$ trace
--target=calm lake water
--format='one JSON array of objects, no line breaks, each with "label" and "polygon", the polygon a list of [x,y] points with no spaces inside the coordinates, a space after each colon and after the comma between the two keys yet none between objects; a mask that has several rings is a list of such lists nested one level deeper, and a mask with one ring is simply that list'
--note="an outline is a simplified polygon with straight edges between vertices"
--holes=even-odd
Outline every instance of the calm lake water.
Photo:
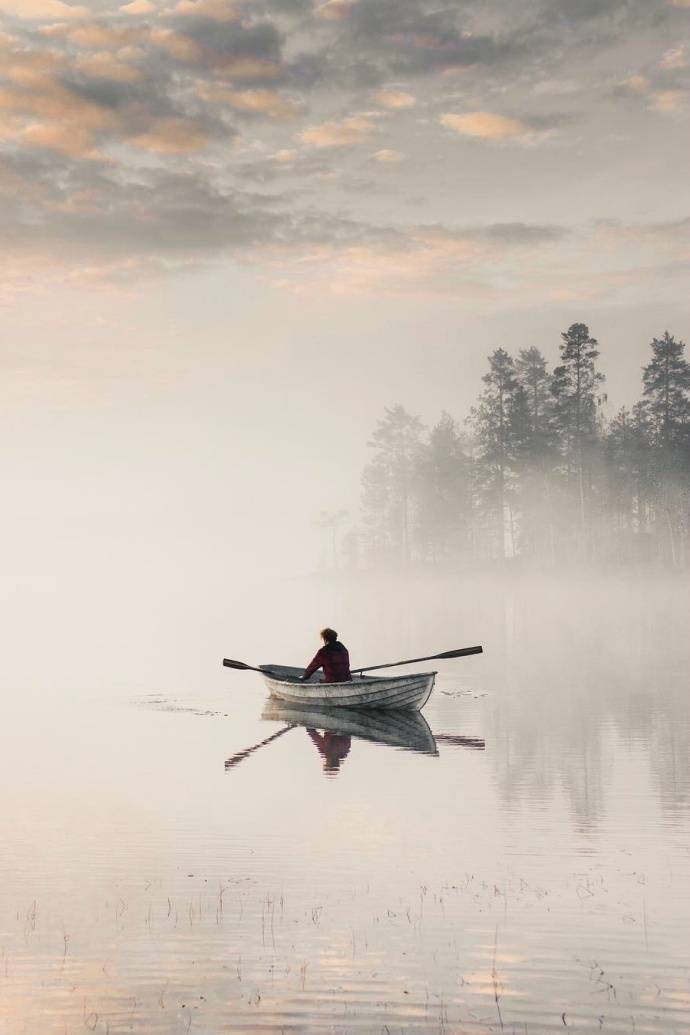
[{"label": "calm lake water", "polygon": [[[214,629],[197,643],[210,657],[209,677],[169,688],[149,678],[127,681],[120,661],[116,679],[104,662],[90,686],[5,688],[0,736],[0,770],[5,791],[0,832],[0,1030],[4,1035],[68,1033],[373,1032],[689,1032],[690,1028],[690,722],[686,591],[657,587],[630,600],[626,589],[565,599],[558,588],[465,603],[452,615],[446,596],[427,591],[421,619],[387,611],[385,643],[364,629],[380,620],[359,613],[346,639],[360,664],[407,655],[423,644],[439,650],[483,641],[486,655],[444,665],[423,719],[344,724],[327,718],[314,733],[275,714],[262,719],[266,698],[258,676],[220,670],[223,652],[252,662],[308,660],[311,640],[279,658],[241,654],[241,638]],[[243,756],[244,750],[285,729],[279,736]]]}]

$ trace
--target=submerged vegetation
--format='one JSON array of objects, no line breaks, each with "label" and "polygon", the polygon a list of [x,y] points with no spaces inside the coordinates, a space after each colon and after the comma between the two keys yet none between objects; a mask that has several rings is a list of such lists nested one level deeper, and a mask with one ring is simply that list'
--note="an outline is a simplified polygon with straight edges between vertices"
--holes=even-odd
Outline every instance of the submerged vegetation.
[{"label": "submerged vegetation", "polygon": [[639,562],[686,570],[690,561],[690,370],[683,343],[667,333],[651,342],[651,358],[643,369],[641,401],[606,418],[605,376],[598,370],[599,344],[584,323],[574,323],[561,336],[559,363],[551,372],[539,348],[522,348],[516,358],[500,347],[490,354],[482,392],[462,427],[446,412],[430,430],[400,405],[387,409],[368,442],[374,455],[363,471],[362,525],[343,536],[342,551],[349,566],[443,565],[521,558],[534,565],[547,566],[557,563],[613,564]]}]

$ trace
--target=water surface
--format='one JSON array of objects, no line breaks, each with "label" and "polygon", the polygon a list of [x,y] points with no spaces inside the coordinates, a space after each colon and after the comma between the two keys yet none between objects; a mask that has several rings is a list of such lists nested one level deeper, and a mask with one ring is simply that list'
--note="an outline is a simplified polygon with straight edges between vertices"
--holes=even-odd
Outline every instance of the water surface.
[{"label": "water surface", "polygon": [[[4,698],[0,764],[5,795],[0,860],[0,1030],[5,1035],[62,1033],[369,1032],[687,1032],[690,1028],[690,795],[687,660],[681,618],[636,607],[636,626],[601,612],[595,621],[575,620],[558,635],[541,614],[515,600],[500,604],[484,658],[445,664],[423,719],[406,723],[290,725],[281,714],[262,719],[266,700],[258,676],[220,671],[210,686],[116,690],[107,681],[76,693],[9,693]],[[438,648],[456,646],[448,634]]]}]

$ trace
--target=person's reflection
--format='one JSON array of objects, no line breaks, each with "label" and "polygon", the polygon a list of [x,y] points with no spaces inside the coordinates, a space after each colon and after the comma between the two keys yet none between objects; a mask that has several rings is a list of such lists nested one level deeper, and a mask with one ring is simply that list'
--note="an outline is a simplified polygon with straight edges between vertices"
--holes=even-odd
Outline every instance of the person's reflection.
[{"label": "person's reflection", "polygon": [[339,771],[342,762],[349,753],[351,745],[351,739],[350,735],[328,732],[321,734],[315,729],[307,728],[308,735],[317,748],[324,761],[324,773],[334,777]]}]

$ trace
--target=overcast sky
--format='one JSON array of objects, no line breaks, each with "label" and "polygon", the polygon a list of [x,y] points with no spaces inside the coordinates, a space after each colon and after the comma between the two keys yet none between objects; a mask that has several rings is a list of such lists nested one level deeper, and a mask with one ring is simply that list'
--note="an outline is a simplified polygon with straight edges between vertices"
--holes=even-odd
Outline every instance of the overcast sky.
[{"label": "overcast sky", "polygon": [[284,549],[322,507],[356,505],[358,475],[370,429],[383,406],[398,401],[430,422],[443,407],[462,421],[479,389],[488,350],[539,345],[553,362],[561,330],[581,319],[599,339],[612,407],[635,400],[649,339],[666,329],[687,340],[689,264],[690,0],[466,0],[446,4],[421,0],[247,0],[133,0],[129,3],[0,0],[0,269],[5,485],[11,487],[7,521],[37,528],[46,513],[74,529],[77,512],[88,526],[149,514],[151,529],[176,519],[177,535],[203,535],[211,511],[220,516],[214,534],[256,535],[253,554]]}]

